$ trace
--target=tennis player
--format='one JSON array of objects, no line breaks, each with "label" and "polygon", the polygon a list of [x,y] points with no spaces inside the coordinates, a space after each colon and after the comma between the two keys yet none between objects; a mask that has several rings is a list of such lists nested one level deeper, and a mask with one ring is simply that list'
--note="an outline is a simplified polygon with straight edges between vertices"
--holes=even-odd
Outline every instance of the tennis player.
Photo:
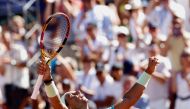
[{"label": "tennis player", "polygon": [[[55,84],[52,79],[49,66],[44,63],[42,59],[42,62],[39,64],[38,71],[39,74],[44,75],[43,79],[45,86],[45,91],[47,95],[52,106],[56,109],[88,109],[88,99],[79,91],[74,91],[66,92],[61,98]],[[144,72],[139,78],[133,87],[127,92],[125,94],[122,101],[117,104],[113,105],[114,106],[107,108],[110,109],[128,109],[135,104],[143,93],[144,89],[147,87],[148,83],[151,78],[151,76],[154,71],[157,64],[159,63],[157,58],[153,57],[149,58],[149,63],[147,68]]]}]

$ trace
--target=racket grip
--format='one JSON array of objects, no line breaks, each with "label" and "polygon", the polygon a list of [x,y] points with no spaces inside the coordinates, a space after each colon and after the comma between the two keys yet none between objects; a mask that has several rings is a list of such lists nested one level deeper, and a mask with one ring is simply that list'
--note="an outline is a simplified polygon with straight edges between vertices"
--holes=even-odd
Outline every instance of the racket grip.
[{"label": "racket grip", "polygon": [[36,82],[34,86],[33,92],[31,96],[31,99],[35,99],[33,100],[37,99],[37,97],[39,94],[39,90],[42,83],[43,77],[43,75],[38,75],[37,81]]}]

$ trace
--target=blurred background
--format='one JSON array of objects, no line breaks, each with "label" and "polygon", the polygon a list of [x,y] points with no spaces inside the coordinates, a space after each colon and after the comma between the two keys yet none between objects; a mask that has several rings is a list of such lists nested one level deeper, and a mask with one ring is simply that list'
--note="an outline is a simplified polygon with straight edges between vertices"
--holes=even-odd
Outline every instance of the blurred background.
[{"label": "blurred background", "polygon": [[89,100],[89,105],[90,109],[103,109],[112,105],[121,100],[124,93],[129,90],[141,73],[146,69],[148,57],[155,56],[160,60],[160,63],[155,71],[149,84],[140,100],[131,108],[148,109],[190,109],[190,17],[190,0],[0,0],[0,109],[53,109],[48,102],[42,86],[41,93],[36,100],[31,101],[30,96],[38,74],[36,73],[37,63],[40,59],[39,39],[41,32],[41,27],[47,18],[52,14],[58,12],[62,12],[68,15],[71,21],[71,32],[69,41],[60,54],[51,63],[51,72],[61,95],[70,90],[80,90]]}]

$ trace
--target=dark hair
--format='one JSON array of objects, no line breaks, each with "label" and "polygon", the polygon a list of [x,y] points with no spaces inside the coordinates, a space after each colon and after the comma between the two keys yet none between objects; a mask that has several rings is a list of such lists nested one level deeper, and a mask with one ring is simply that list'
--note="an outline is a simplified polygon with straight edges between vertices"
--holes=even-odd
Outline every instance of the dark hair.
[{"label": "dark hair", "polygon": [[86,29],[87,31],[91,29],[96,29],[97,27],[98,26],[94,23],[91,22],[86,25]]},{"label": "dark hair", "polygon": [[181,54],[181,57],[190,57],[190,48],[185,48]]}]

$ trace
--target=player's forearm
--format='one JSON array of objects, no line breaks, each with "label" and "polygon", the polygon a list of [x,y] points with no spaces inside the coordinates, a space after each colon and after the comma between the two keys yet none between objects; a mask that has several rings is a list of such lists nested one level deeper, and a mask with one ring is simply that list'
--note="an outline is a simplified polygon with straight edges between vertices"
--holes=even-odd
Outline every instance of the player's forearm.
[{"label": "player's forearm", "polygon": [[96,106],[99,108],[103,107],[107,107],[113,104],[114,100],[114,97],[110,96],[108,97],[106,97],[106,99],[102,101],[103,100],[95,100]]},{"label": "player's forearm", "polygon": [[56,87],[53,81],[48,84],[45,84],[45,91],[49,99],[51,104],[53,107],[53,108],[58,109],[67,109],[67,108],[61,101],[60,96]]},{"label": "player's forearm", "polygon": [[124,101],[125,103],[125,99],[129,99],[127,100],[128,104],[126,107],[127,109],[127,106],[131,107],[132,106],[136,103],[143,93],[143,92],[145,88],[145,87],[138,83],[135,83],[133,87],[126,93],[124,95]]},{"label": "player's forearm", "polygon": [[54,109],[68,109],[60,100],[60,96],[57,96],[49,98],[49,100]]},{"label": "player's forearm", "polygon": [[143,73],[132,88],[127,92],[124,94],[124,98],[123,101],[115,106],[115,109],[128,109],[136,103],[143,93],[143,92],[145,88],[145,86],[146,88],[150,79],[151,75],[150,74],[152,73],[145,73],[150,71],[146,70],[147,71]]}]

